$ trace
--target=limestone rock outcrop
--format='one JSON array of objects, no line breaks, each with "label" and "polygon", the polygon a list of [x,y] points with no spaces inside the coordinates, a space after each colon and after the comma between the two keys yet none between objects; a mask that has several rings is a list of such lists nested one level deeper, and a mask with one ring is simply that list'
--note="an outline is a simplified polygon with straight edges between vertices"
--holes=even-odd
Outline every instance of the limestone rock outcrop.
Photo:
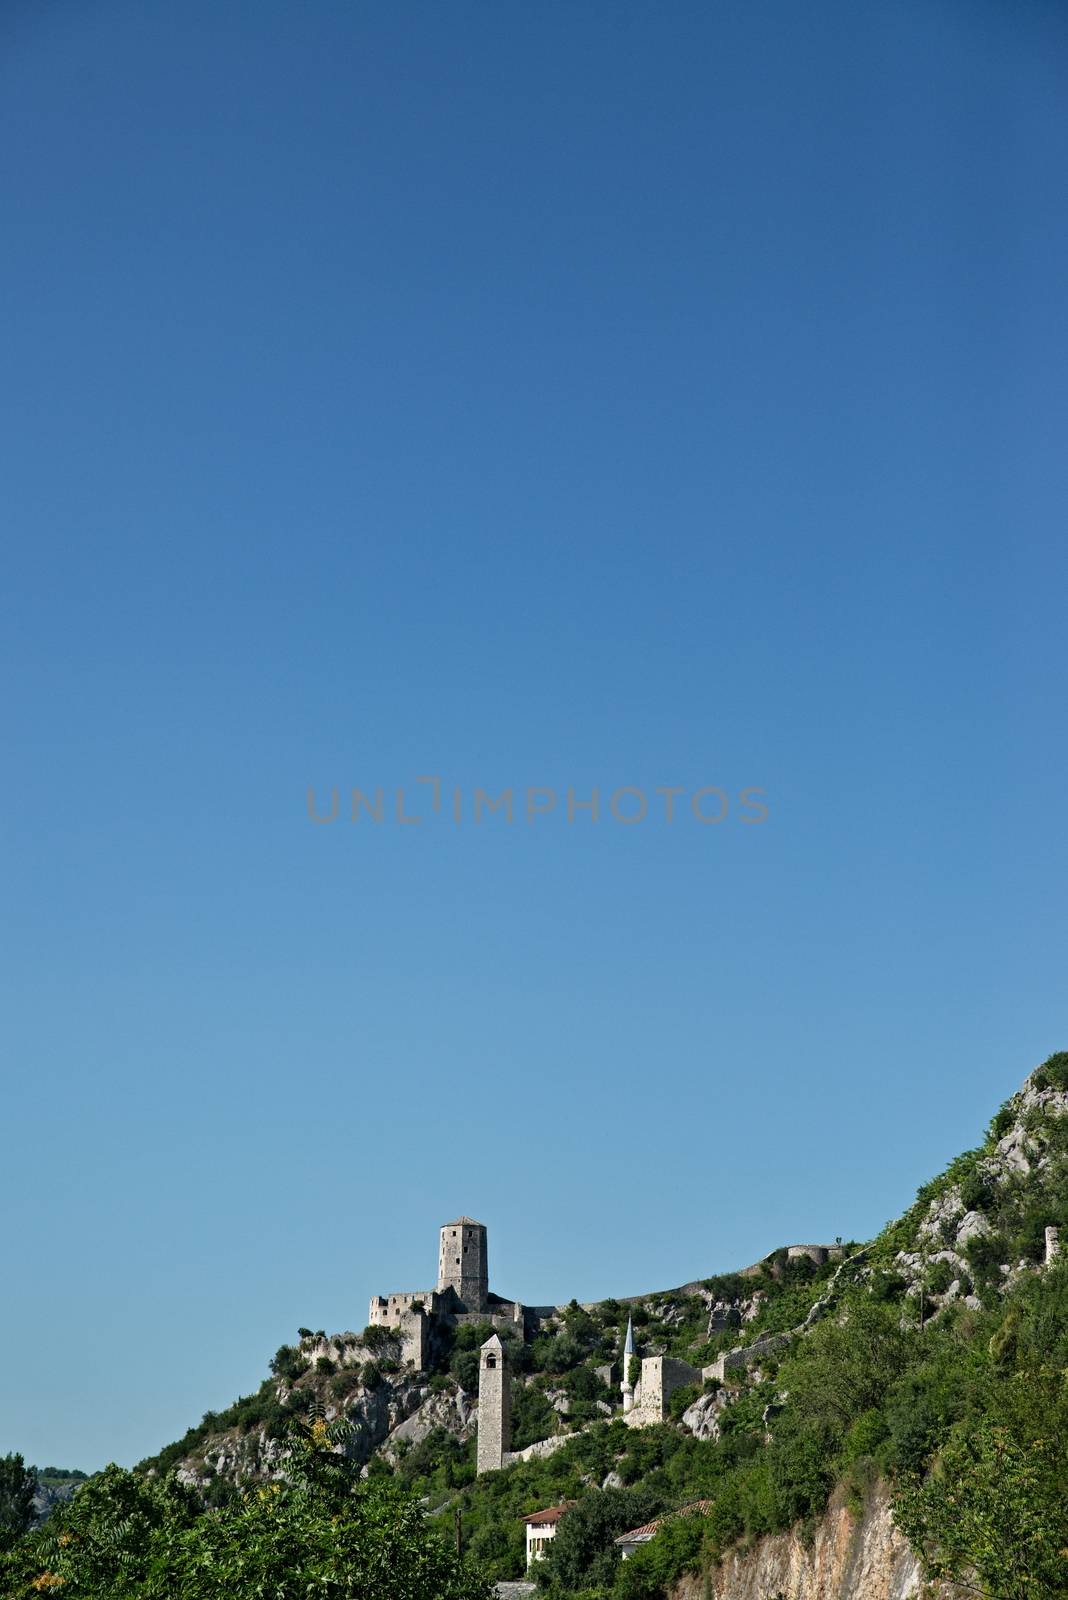
[{"label": "limestone rock outcrop", "polygon": [[857,1518],[838,1496],[816,1528],[811,1544],[803,1543],[796,1530],[763,1537],[729,1554],[707,1580],[701,1575],[686,1575],[670,1592],[671,1600],[773,1600],[776,1596],[797,1600],[922,1600],[966,1600],[965,1591],[951,1585],[925,1586],[920,1563],[893,1522],[888,1493],[881,1485],[870,1496],[863,1515]]}]

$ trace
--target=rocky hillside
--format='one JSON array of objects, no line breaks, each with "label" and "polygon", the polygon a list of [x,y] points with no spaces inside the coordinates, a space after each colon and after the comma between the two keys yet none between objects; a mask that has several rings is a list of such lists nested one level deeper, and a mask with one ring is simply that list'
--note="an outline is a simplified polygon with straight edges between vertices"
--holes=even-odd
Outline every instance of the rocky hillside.
[{"label": "rocky hillside", "polygon": [[[402,1362],[400,1340],[379,1327],[335,1335],[300,1329],[296,1345],[280,1347],[259,1390],[220,1413],[209,1413],[180,1440],[141,1464],[141,1470],[157,1473],[176,1470],[180,1479],[217,1498],[233,1483],[284,1476],[285,1443],[292,1418],[315,1416],[350,1424],[346,1452],[370,1470],[401,1470],[407,1478],[439,1455],[446,1435],[452,1444],[454,1482],[473,1476],[473,1441],[477,1418],[477,1351],[491,1327],[470,1325],[439,1335],[428,1371],[417,1372]],[[805,1255],[791,1257],[785,1247],[745,1270],[637,1298],[581,1306],[573,1301],[545,1319],[530,1343],[508,1340],[514,1372],[513,1445],[519,1451],[545,1439],[561,1441],[619,1412],[622,1338],[628,1317],[632,1318],[643,1354],[677,1356],[697,1366],[737,1350],[758,1357],[766,1342],[784,1339],[795,1323],[819,1315],[832,1301],[843,1272],[852,1275],[852,1261],[817,1263]],[[676,1405],[683,1424],[699,1438],[718,1438],[718,1415],[731,1392],[721,1386],[704,1395],[681,1390]]]},{"label": "rocky hillside", "polygon": [[[280,1349],[259,1392],[205,1421],[143,1468],[158,1473],[173,1468],[212,1503],[222,1503],[241,1480],[285,1475],[286,1436],[297,1416],[348,1422],[345,1450],[371,1475],[392,1475],[415,1490],[450,1537],[459,1511],[468,1547],[498,1580],[522,1576],[522,1515],[566,1498],[579,1502],[563,1521],[548,1564],[560,1595],[596,1592],[626,1600],[717,1595],[723,1600],[899,1600],[917,1593],[923,1560],[946,1596],[981,1548],[992,1570],[979,1575],[995,1595],[997,1551],[1026,1535],[1034,1595],[1068,1594],[1068,1526],[1060,1484],[1068,1465],[1068,1270],[1059,1258],[1060,1231],[1068,1238],[1068,1053],[1051,1057],[997,1113],[984,1140],[921,1190],[911,1208],[867,1245],[845,1244],[835,1260],[783,1248],[754,1266],[634,1300],[560,1307],[526,1344],[513,1338],[515,1448],[550,1438],[555,1452],[476,1480],[473,1461],[478,1346],[490,1330],[470,1325],[441,1333],[424,1373],[403,1366],[397,1341],[381,1329],[333,1336],[301,1330],[297,1344]],[[657,1426],[630,1430],[618,1417],[622,1336],[632,1315],[641,1354],[679,1357],[709,1376],[671,1397],[671,1417]],[[621,1567],[613,1537],[651,1518],[665,1518],[661,1533]],[[710,1503],[708,1514],[671,1521],[671,1511],[699,1499]]]},{"label": "rocky hillside", "polygon": [[1006,1289],[1059,1252],[1059,1228],[1064,1225],[1062,1199],[1068,1168],[1068,1080],[1060,1055],[1033,1073],[993,1119],[984,1145],[956,1159],[944,1174],[920,1190],[915,1206],[877,1241],[879,1258],[886,1261],[891,1251],[893,1267],[903,1276],[908,1296],[923,1303],[924,1315],[935,1314],[958,1299],[974,1310]]},{"label": "rocky hillside", "polygon": [[178,1442],[141,1464],[142,1470],[156,1473],[175,1470],[181,1480],[217,1495],[227,1484],[282,1476],[286,1440],[292,1419],[320,1416],[331,1422],[342,1418],[351,1426],[346,1452],[363,1464],[387,1441],[412,1437],[414,1420],[423,1412],[430,1426],[447,1424],[462,1438],[469,1423],[461,1392],[451,1383],[445,1396],[424,1375],[401,1365],[400,1341],[384,1330],[369,1328],[361,1335],[350,1332],[331,1336],[300,1329],[297,1345],[281,1347],[271,1362],[271,1374],[254,1395],[240,1399],[224,1413],[209,1413]]},{"label": "rocky hillside", "polygon": [[798,1529],[763,1536],[752,1544],[732,1550],[710,1573],[694,1572],[682,1576],[670,1590],[670,1600],[824,1600],[921,1600],[974,1600],[974,1592],[952,1583],[925,1586],[921,1562],[895,1524],[888,1488],[882,1483],[874,1487],[861,1511],[851,1508],[844,1493],[836,1493],[819,1523],[802,1537]]},{"label": "rocky hillside", "polygon": [[82,1471],[49,1467],[35,1470],[37,1487],[34,1499],[34,1512],[38,1524],[44,1523],[57,1506],[68,1501],[82,1482],[86,1481],[87,1474]]}]

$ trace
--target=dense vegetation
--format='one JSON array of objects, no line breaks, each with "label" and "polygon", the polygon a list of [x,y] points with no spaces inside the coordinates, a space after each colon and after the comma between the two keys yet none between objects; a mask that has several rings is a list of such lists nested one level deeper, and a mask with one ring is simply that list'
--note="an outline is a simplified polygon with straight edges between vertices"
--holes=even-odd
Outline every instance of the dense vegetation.
[{"label": "dense vegetation", "polygon": [[[1068,1591],[1068,1262],[1038,1272],[1049,1224],[1068,1232],[1068,1119],[1039,1105],[1022,1112],[1010,1102],[994,1119],[985,1142],[920,1191],[915,1206],[842,1273],[832,1314],[792,1341],[782,1356],[734,1383],[718,1413],[720,1438],[701,1442],[671,1423],[633,1432],[614,1420],[590,1428],[553,1457],[472,1482],[463,1451],[428,1440],[412,1484],[434,1499],[456,1485],[472,1548],[499,1576],[519,1572],[520,1516],[536,1508],[577,1497],[580,1507],[566,1516],[537,1579],[553,1594],[655,1600],[682,1570],[710,1567],[737,1539],[815,1523],[839,1484],[858,1508],[876,1480],[890,1485],[897,1520],[934,1575],[976,1582],[992,1600],[1052,1600]],[[759,1286],[765,1305],[745,1334],[796,1328],[825,1286],[826,1273],[771,1257]],[[701,1365],[717,1346],[739,1341],[736,1329],[701,1344],[685,1301],[636,1316],[647,1342]],[[956,1189],[967,1212],[981,1214],[984,1226],[962,1249],[968,1270],[961,1276],[943,1260],[953,1227],[923,1237],[933,1203]],[[653,1541],[622,1564],[614,1551],[618,1532],[698,1499],[713,1501],[709,1515],[669,1519]],[[1032,1171],[997,1168],[996,1142],[1016,1127],[1031,1141]],[[1061,1053],[1032,1078],[1032,1088],[1068,1089],[1068,1053]],[[898,1260],[900,1251],[924,1254],[919,1285],[908,1283]],[[611,1303],[596,1312],[583,1332],[597,1355],[593,1329],[617,1312]]]},{"label": "dense vegetation", "polygon": [[363,1486],[350,1462],[335,1452],[340,1432],[319,1420],[291,1434],[286,1481],[240,1490],[223,1509],[206,1509],[198,1496],[171,1476],[162,1478],[130,1473],[113,1466],[93,1478],[37,1532],[22,1538],[0,1561],[4,1594],[15,1600],[34,1600],[42,1594],[62,1594],[65,1600],[229,1600],[236,1596],[263,1595],[275,1600],[305,1600],[310,1593],[340,1600],[427,1600],[487,1600],[487,1584],[431,1529],[418,1505],[397,1486],[378,1480]]},{"label": "dense vegetation", "polygon": [[[702,1290],[584,1308],[573,1302],[526,1344],[512,1336],[514,1446],[565,1434],[557,1452],[476,1479],[473,1440],[443,1425],[415,1444],[397,1443],[372,1456],[362,1485],[347,1460],[330,1452],[345,1430],[320,1421],[326,1401],[339,1413],[384,1383],[404,1394],[394,1343],[383,1329],[329,1345],[302,1329],[303,1348],[283,1346],[260,1393],[205,1421],[134,1475],[111,1468],[87,1484],[43,1529],[18,1539],[9,1517],[4,1593],[22,1600],[54,1588],[109,1600],[170,1595],[200,1600],[228,1593],[472,1596],[486,1592],[475,1570],[497,1579],[522,1575],[525,1513],[574,1500],[536,1577],[550,1597],[657,1600],[686,1569],[707,1572],[736,1541],[797,1526],[806,1538],[836,1490],[858,1511],[877,1481],[888,1485],[897,1521],[934,1576],[965,1581],[991,1600],[1056,1600],[1068,1591],[1068,1258],[1044,1266],[1045,1229],[1060,1226],[1068,1244],[1068,1052],[1053,1057],[994,1119],[984,1142],[922,1188],[909,1212],[840,1266],[771,1255],[757,1272],[708,1280]],[[623,1336],[629,1313],[643,1352],[680,1356],[699,1369],[723,1350],[770,1332],[789,1335],[774,1359],[672,1396],[671,1419],[655,1427],[628,1429],[616,1410]],[[264,1436],[289,1451],[284,1482],[240,1487],[203,1472],[198,1488],[182,1487],[169,1470],[181,1459],[204,1460],[204,1444],[226,1430]],[[477,1388],[477,1351],[490,1327],[464,1325],[439,1342],[430,1374],[409,1391],[408,1400]],[[623,1564],[614,1543],[621,1531],[663,1517],[657,1536]],[[708,1301],[742,1304],[747,1321],[708,1336]],[[713,1436],[698,1439],[680,1418],[697,1401]],[[0,1480],[0,1530],[5,1480],[13,1496],[22,1482],[14,1466]],[[469,1568],[452,1553],[458,1518]],[[670,1514],[704,1501],[701,1513]]]},{"label": "dense vegetation", "polygon": [[34,1514],[34,1502],[39,1480],[34,1469],[26,1466],[21,1455],[9,1454],[0,1458],[0,1551],[7,1549],[32,1526]]},{"label": "dense vegetation", "polygon": [[[858,1507],[877,1478],[890,1481],[900,1522],[916,1546],[929,1553],[933,1573],[957,1574],[977,1564],[986,1593],[1001,1600],[1068,1595],[1068,1514],[1063,1488],[1068,1470],[1068,1265],[1028,1276],[990,1308],[952,1305],[921,1323],[898,1274],[876,1263],[843,1289],[837,1312],[794,1343],[777,1366],[769,1364],[725,1395],[718,1441],[700,1441],[671,1422],[635,1431],[608,1417],[587,1427],[554,1455],[475,1479],[472,1447],[442,1430],[402,1457],[397,1474],[435,1508],[444,1535],[460,1507],[468,1551],[498,1577],[522,1572],[524,1514],[541,1507],[577,1498],[537,1576],[553,1595],[611,1595],[616,1600],[655,1600],[684,1569],[710,1565],[738,1539],[815,1522],[835,1485],[843,1483]],[[613,1543],[618,1533],[698,1499],[713,1501],[710,1514],[668,1521],[656,1539],[622,1564]],[[785,1283],[768,1301],[789,1300],[798,1286]],[[1020,1568],[1018,1587],[1001,1567]]]}]

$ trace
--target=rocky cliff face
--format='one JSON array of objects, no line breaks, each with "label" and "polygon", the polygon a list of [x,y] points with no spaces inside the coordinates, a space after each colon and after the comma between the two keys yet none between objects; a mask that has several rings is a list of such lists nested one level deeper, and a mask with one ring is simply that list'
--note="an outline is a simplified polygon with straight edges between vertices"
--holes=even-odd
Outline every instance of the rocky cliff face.
[{"label": "rocky cliff face", "polygon": [[[1028,1206],[1037,1213],[1051,1192],[1059,1189],[1065,1158],[1060,1130],[1068,1117],[1068,1090],[1048,1082],[1044,1068],[1038,1068],[997,1114],[989,1148],[955,1161],[944,1178],[927,1187],[936,1191],[910,1213],[913,1226],[910,1243],[897,1252],[895,1265],[906,1280],[908,1297],[915,1299],[923,1289],[929,1307],[943,1307],[960,1298],[969,1308],[978,1309],[982,1301],[973,1291],[973,1248],[987,1240],[996,1255],[999,1242],[991,1217],[999,1211],[1010,1216]],[[1022,1257],[999,1257],[1000,1289],[1010,1290],[1021,1276],[1051,1262],[1060,1252],[1059,1228],[1048,1226],[1030,1242],[1029,1254]],[[943,1267],[942,1286],[932,1287],[931,1271]],[[1057,1207],[1053,1201],[1044,1222],[1051,1220]]]},{"label": "rocky cliff face", "polygon": [[[380,1382],[372,1391],[360,1386],[344,1403],[324,1406],[324,1415],[329,1422],[342,1415],[355,1431],[344,1453],[363,1465],[387,1439],[407,1438],[410,1444],[419,1442],[434,1425],[452,1425],[465,1438],[458,1412],[464,1396],[434,1397],[420,1375],[404,1374]],[[261,1427],[245,1433],[235,1429],[212,1435],[195,1455],[188,1456],[177,1469],[179,1480],[202,1487],[215,1476],[235,1483],[284,1475],[284,1459],[287,1447]]]},{"label": "rocky cliff face", "polygon": [[863,1516],[855,1516],[840,1497],[835,1499],[817,1527],[811,1543],[803,1542],[796,1530],[763,1538],[735,1549],[710,1576],[687,1575],[671,1592],[671,1600],[967,1600],[965,1591],[951,1585],[924,1586],[921,1565],[893,1523],[888,1495],[882,1484],[870,1495]]},{"label": "rocky cliff face", "polygon": [[39,1484],[33,1503],[35,1521],[39,1525],[45,1522],[57,1506],[70,1499],[79,1486],[79,1482],[75,1480],[60,1482]]}]

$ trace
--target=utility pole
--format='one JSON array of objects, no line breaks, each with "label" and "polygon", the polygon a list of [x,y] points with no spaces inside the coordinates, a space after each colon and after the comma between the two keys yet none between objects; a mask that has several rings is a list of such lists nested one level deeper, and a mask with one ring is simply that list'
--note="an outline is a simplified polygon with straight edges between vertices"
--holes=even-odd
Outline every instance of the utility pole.
[{"label": "utility pole", "polygon": [[455,1543],[456,1555],[459,1560],[462,1556],[462,1531],[461,1510],[458,1504],[454,1512],[455,1538]]}]

